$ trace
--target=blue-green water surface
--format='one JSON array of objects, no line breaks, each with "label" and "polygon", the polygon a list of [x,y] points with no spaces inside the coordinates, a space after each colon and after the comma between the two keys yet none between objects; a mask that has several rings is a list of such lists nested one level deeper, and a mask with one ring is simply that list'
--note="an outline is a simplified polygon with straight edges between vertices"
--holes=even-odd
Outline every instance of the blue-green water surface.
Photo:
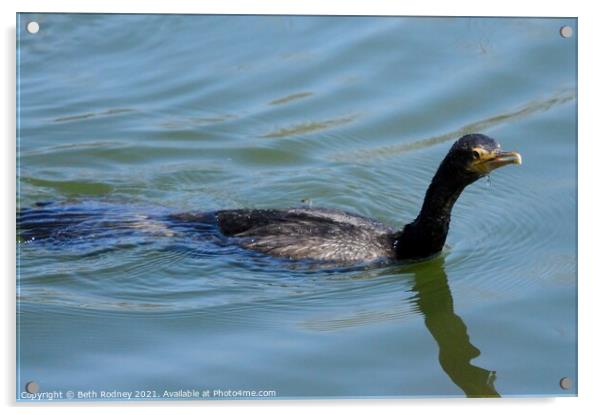
[{"label": "blue-green water surface", "polygon": [[[137,399],[163,397],[165,392],[197,390],[212,398],[225,398],[218,391],[273,391],[279,398],[346,397],[569,395],[577,394],[576,293],[576,105],[576,19],[125,15],[20,14],[17,19],[18,105],[18,209],[46,201],[112,207],[113,211],[145,215],[161,212],[310,205],[344,209],[399,227],[415,218],[434,170],[455,139],[470,131],[493,135],[505,149],[520,151],[524,165],[504,168],[467,188],[455,206],[447,246],[440,257],[422,263],[346,270],[303,267],[235,249],[219,249],[187,239],[177,239],[156,224],[135,238],[87,238],[57,245],[34,241],[18,245],[17,399],[27,400],[25,383],[35,381],[43,392],[149,391]],[[40,22],[40,31],[32,36],[24,28],[31,19]],[[571,39],[558,34],[564,24],[574,27]],[[568,390],[559,388],[563,376],[573,381]]]}]

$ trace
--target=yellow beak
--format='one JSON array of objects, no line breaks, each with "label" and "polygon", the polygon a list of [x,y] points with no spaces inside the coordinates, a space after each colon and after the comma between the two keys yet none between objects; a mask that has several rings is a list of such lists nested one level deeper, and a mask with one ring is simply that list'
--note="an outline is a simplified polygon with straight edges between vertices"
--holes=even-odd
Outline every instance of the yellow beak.
[{"label": "yellow beak", "polygon": [[496,169],[511,164],[515,164],[519,165],[522,164],[522,156],[517,152],[508,152],[496,151],[486,154],[481,153],[482,158],[475,160],[470,168],[474,171],[480,174],[487,174]]}]

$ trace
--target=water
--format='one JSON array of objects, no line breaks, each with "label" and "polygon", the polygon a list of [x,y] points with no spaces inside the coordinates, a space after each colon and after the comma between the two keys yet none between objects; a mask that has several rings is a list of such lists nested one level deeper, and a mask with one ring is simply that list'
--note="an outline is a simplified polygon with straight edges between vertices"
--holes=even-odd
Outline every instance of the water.
[{"label": "water", "polygon": [[[98,15],[23,14],[18,17],[18,207],[49,201],[111,211],[116,216],[246,207],[285,207],[305,204],[346,209],[400,227],[415,217],[432,174],[454,139],[469,131],[495,136],[505,149],[521,151],[525,164],[502,169],[466,189],[454,209],[448,245],[440,257],[423,263],[376,268],[324,269],[298,266],[231,247],[218,247],[189,236],[176,238],[155,227],[135,236],[101,228],[72,242],[18,244],[18,399],[27,381],[37,381],[41,391],[151,391],[162,397],[165,390],[236,390],[275,391],[278,397],[306,397],[575,395],[576,391],[576,39],[558,36],[561,25],[577,26],[574,19],[479,19],[256,16]],[[35,36],[25,32],[25,23],[35,18],[42,28]],[[567,391],[558,386],[564,376],[574,381]]]}]

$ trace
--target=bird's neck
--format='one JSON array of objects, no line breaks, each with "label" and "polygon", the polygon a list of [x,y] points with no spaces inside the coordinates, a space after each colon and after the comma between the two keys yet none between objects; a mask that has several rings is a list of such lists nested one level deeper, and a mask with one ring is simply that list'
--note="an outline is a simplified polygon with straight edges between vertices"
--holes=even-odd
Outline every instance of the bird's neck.
[{"label": "bird's neck", "polygon": [[456,201],[466,186],[475,180],[467,180],[448,169],[444,163],[439,168],[426,193],[420,213],[413,222],[407,225],[399,232],[394,235],[394,247],[397,259],[413,259],[430,257],[440,252],[444,246],[448,233],[452,209]]}]

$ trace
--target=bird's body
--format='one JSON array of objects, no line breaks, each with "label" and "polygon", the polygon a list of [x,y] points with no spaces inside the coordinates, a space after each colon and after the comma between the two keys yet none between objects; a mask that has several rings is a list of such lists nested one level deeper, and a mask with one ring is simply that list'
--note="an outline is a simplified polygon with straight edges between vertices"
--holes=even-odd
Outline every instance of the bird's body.
[{"label": "bird's body", "polygon": [[496,141],[481,134],[467,135],[457,141],[439,167],[427,191],[419,215],[402,229],[397,230],[377,221],[341,210],[312,208],[268,209],[238,209],[199,213],[187,213],[171,216],[176,220],[188,222],[213,222],[224,236],[242,247],[269,255],[296,260],[303,259],[332,262],[344,264],[376,261],[381,262],[422,259],[435,255],[443,248],[449,229],[452,208],[465,187],[494,169],[510,163],[520,163],[520,155],[516,153],[502,153]]},{"label": "bird's body", "polygon": [[[176,228],[184,223],[186,231],[194,231],[215,225],[223,238],[244,248],[268,255],[296,260],[309,260],[331,262],[343,264],[424,259],[441,252],[447,238],[453,205],[465,187],[499,167],[509,164],[521,164],[520,154],[502,152],[496,141],[482,134],[472,134],[460,138],[452,147],[438,168],[427,190],[420,212],[414,221],[397,230],[377,221],[341,210],[312,208],[268,209],[236,209],[211,212],[191,212],[167,215],[166,225]],[[52,235],[52,215],[43,214],[44,221],[33,223],[21,222],[24,231],[33,234],[37,228]],[[57,223],[69,223],[59,219]],[[36,217],[28,212],[29,217]]]},{"label": "bird's body", "polygon": [[291,259],[307,259],[345,263],[384,260],[394,258],[393,245],[391,238],[394,230],[377,221],[340,210],[313,208],[276,209],[255,210],[225,210],[215,212],[216,221],[222,233],[229,237],[234,237],[241,246],[270,255],[285,257]]}]

